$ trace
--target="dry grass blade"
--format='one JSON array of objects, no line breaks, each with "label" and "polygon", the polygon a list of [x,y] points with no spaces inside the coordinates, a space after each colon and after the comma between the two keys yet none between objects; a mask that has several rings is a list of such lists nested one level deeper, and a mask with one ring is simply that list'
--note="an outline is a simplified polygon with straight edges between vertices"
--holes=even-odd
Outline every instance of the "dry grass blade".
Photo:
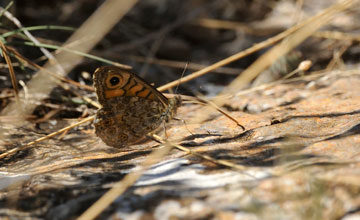
[{"label": "dry grass blade", "polygon": [[[295,26],[280,34],[276,37],[289,35],[291,32],[292,34],[281,43],[276,46],[263,55],[258,59],[238,77],[225,88],[218,96],[213,99],[213,101],[216,105],[221,106],[225,103],[226,99],[223,98],[229,95],[234,94],[243,88],[257,76],[260,72],[264,70],[274,62],[278,57],[282,56],[291,50],[302,42],[307,38],[313,34],[318,29],[326,24],[338,13],[345,10],[355,3],[357,0],[346,0],[332,6],[320,13]],[[198,116],[195,121],[198,122],[204,121],[213,110],[207,106],[204,110],[208,114],[203,114]],[[296,30],[298,30],[294,33],[292,33]]]},{"label": "dry grass blade", "polygon": [[269,51],[258,59],[238,77],[225,89],[223,93],[231,93],[238,90],[242,88],[246,85],[257,76],[260,72],[264,70],[269,66],[279,57],[284,55],[294,48],[310,36],[317,30],[326,24],[332,19],[334,15],[340,12],[345,10],[355,3],[356,0],[347,0],[339,3],[325,10],[318,15],[308,20],[313,21],[300,29],[295,33],[291,35],[281,43]]},{"label": "dry grass blade", "polygon": [[211,107],[222,114],[226,117],[232,121],[238,126],[242,128],[244,130],[246,130],[244,126],[239,123],[235,118],[231,116],[231,114],[224,109],[218,106],[213,102],[200,97],[199,95],[196,97],[185,95],[167,94],[163,94],[167,97],[170,98],[174,98],[175,96],[179,96],[181,97],[183,101],[187,101],[190,103],[198,104],[207,105]]},{"label": "dry grass blade", "polygon": [[335,31],[321,31],[313,34],[313,36],[320,38],[334,39],[339,40],[360,41],[360,36],[359,34],[355,35],[356,34],[351,34]]},{"label": "dry grass blade", "polygon": [[[134,0],[121,1],[113,0],[106,0],[91,17],[69,38],[65,44],[66,45],[76,42],[78,43],[74,46],[71,49],[83,52],[89,52],[103,37],[134,5],[138,1]],[[47,94],[58,84],[58,80],[55,80],[49,77],[47,73],[43,71],[39,71],[28,84],[29,94]],[[63,65],[65,72],[69,71],[77,64],[81,61],[82,57],[62,51],[55,56],[60,65]],[[17,111],[16,105],[11,103],[1,112],[5,115],[10,115]],[[28,104],[24,110],[24,114],[34,111],[33,110],[36,106],[35,104]],[[57,68],[52,63],[48,62],[43,68],[56,72],[54,68]],[[61,72],[60,75],[64,75]]]},{"label": "dry grass blade", "polygon": [[[245,166],[238,165],[225,160],[221,160],[215,159],[209,156],[198,153],[180,145],[179,144],[169,143],[170,144],[175,148],[176,148],[182,151],[200,158],[213,163],[217,165],[225,166],[226,167],[240,171],[243,171],[247,169]],[[160,137],[156,135],[152,135],[153,138],[157,141],[163,144],[167,143]]]},{"label": "dry grass blade", "polygon": [[48,73],[52,76],[67,83],[71,84],[79,88],[82,88],[90,91],[94,91],[94,88],[91,86],[85,85],[65,77],[57,74],[33,62],[22,55],[14,48],[12,47],[6,46],[7,49],[14,54],[16,58],[26,65],[34,68]]},{"label": "dry grass blade", "polygon": [[332,70],[337,69],[335,68],[341,69],[345,69],[345,66],[342,60],[342,57],[345,52],[349,49],[350,45],[349,43],[345,45],[344,45],[340,48],[339,49],[334,51],[332,60],[329,62],[325,70],[331,71]]},{"label": "dry grass blade", "polygon": [[237,126],[241,127],[244,131],[246,130],[244,126],[242,125],[233,117],[228,112],[217,105],[213,102],[209,100],[205,100],[205,99],[198,97],[196,97],[197,100],[203,103],[207,104],[215,109],[226,117],[230,119],[231,120],[236,123]]},{"label": "dry grass blade", "polygon": [[[116,55],[116,57],[119,57],[123,59],[133,60],[137,62],[147,62],[150,64],[155,64],[174,68],[183,69],[186,64],[188,64],[188,69],[191,70],[200,70],[206,67],[205,65],[198,64],[196,63],[186,62],[171,60],[160,59],[156,58],[152,58],[151,60],[147,60],[146,58],[140,56],[130,55],[125,55],[127,56],[121,55]],[[228,67],[220,67],[218,68],[213,70],[212,72],[216,73],[234,75],[238,75],[242,70],[240,69]]]},{"label": "dry grass blade", "polygon": [[198,25],[209,28],[226,29],[230,29],[234,30],[235,29],[239,29],[247,33],[251,34],[264,35],[269,33],[266,33],[266,32],[253,29],[247,25],[246,25],[243,23],[230,21],[216,20],[218,19],[201,18],[203,19],[199,19],[193,22],[194,25]]},{"label": "dry grass blade", "polygon": [[[208,73],[218,68],[229,64],[237,60],[249,55],[253,53],[269,46],[281,40],[290,35],[301,28],[305,26],[307,27],[311,27],[314,21],[321,21],[323,17],[327,14],[334,14],[340,11],[344,10],[352,5],[357,0],[348,0],[339,3],[331,7],[323,12],[304,21],[269,39],[253,46],[253,47],[247,49],[231,56],[225,59],[211,65],[193,73],[178,80],[169,83],[158,88],[159,91],[164,91],[177,85],[180,83],[184,83]],[[256,75],[245,81],[248,82],[257,75],[253,74]],[[242,78],[245,78],[245,74],[242,74]],[[321,26],[328,22],[324,22]],[[314,33],[313,30],[310,35]],[[278,54],[274,59],[279,56]],[[345,8],[341,8],[342,5]],[[269,62],[266,62],[268,66]],[[332,11],[335,9],[337,11]]]},{"label": "dry grass blade", "polygon": [[[9,12],[0,7],[0,8],[6,17],[10,20],[19,28],[23,28],[23,27],[20,21]],[[47,58],[53,62],[57,63],[58,64],[54,56],[45,48],[41,47],[40,49]],[[28,31],[29,30],[23,29],[23,30],[24,34],[33,42],[37,44],[40,42]],[[62,71],[63,73],[63,69],[60,67],[62,66],[58,66],[59,71]]]},{"label": "dry grass blade", "polygon": [[94,120],[95,116],[91,116],[89,117],[84,119],[79,122],[78,122],[66,127],[59,130],[43,137],[39,138],[24,145],[20,147],[16,148],[14,148],[4,153],[0,154],[0,159],[2,159],[11,154],[27,149],[33,145],[50,138],[67,131],[70,129],[85,123],[88,122],[90,122]]},{"label": "dry grass blade", "polygon": [[[95,203],[85,212],[77,220],[88,220],[96,218],[96,217],[127,189],[136,182],[145,170],[153,164],[160,160],[164,156],[173,148],[176,148],[180,150],[195,156],[211,162],[215,164],[227,167],[240,171],[245,171],[246,167],[239,165],[223,160],[218,160],[206,155],[200,154],[178,144],[173,143],[164,141],[162,138],[156,135],[152,135],[152,138],[161,143],[164,144],[165,147],[159,149],[150,154],[150,155],[143,163],[140,170],[133,172],[129,173],[124,179],[117,183],[107,192]],[[245,175],[251,176],[249,173]]]},{"label": "dry grass blade", "polygon": [[244,131],[246,130],[244,126],[239,123],[236,119],[229,114],[229,113],[222,109],[213,102],[208,100],[208,101],[205,102],[214,108],[222,114],[224,115],[231,120],[237,124],[237,126],[241,127]]},{"label": "dry grass blade", "polygon": [[299,29],[305,26],[310,24],[316,20],[321,18],[322,14],[319,14],[304,21],[269,39],[257,44],[252,47],[240,52],[220,61],[202,69],[182,78],[181,80],[176,80],[158,88],[159,91],[164,91],[175,86],[180,82],[184,83],[208,73],[218,68],[229,64],[233,62],[251,54],[255,52],[265,48],[281,40],[290,35]]},{"label": "dry grass blade", "polygon": [[2,52],[3,57],[4,57],[9,69],[10,76],[12,85],[15,93],[15,97],[17,105],[20,110],[22,109],[20,102],[19,94],[19,90],[18,88],[16,76],[12,64],[10,57],[9,57],[7,49],[2,40],[0,40],[0,45]]},{"label": "dry grass blade", "polygon": [[[86,89],[90,91],[94,91],[94,88],[91,86],[80,84],[81,83],[75,81],[59,75],[54,73],[51,71],[40,66],[21,55],[18,51],[11,47],[8,47],[6,46],[7,49],[13,53],[14,53],[17,58],[18,59],[22,62],[26,63],[26,64],[36,68],[36,69],[41,70],[48,73],[55,78],[75,86],[81,88]],[[81,95],[74,91],[72,91],[73,93],[79,97],[80,97],[85,101],[98,108],[102,107],[100,105],[100,104],[86,97],[81,96]],[[29,91],[25,91],[24,89],[24,95],[26,99],[28,92]],[[58,84],[64,88],[63,84],[60,83]]]},{"label": "dry grass blade", "polygon": [[83,161],[100,160],[116,158],[123,156],[135,151],[139,153],[139,150],[135,150],[133,151],[122,151],[115,153],[110,153],[100,152],[102,153],[96,152],[95,154],[87,155],[82,155],[79,157],[73,157],[66,159],[62,160],[62,164],[55,163],[45,164],[47,165],[36,167],[38,168],[31,170],[33,171],[27,174],[32,175],[37,175],[46,173],[50,173],[57,170],[60,170],[82,164],[85,162]]},{"label": "dry grass blade", "polygon": [[[247,94],[253,92],[266,89],[279,84],[286,83],[295,82],[301,80],[313,80],[318,78],[324,76],[328,75],[328,72],[324,71],[323,71],[315,73],[314,71],[311,75],[310,75],[287,79],[283,79],[273,82],[265,84],[264,84],[254,87],[244,90],[242,90],[233,95],[234,94],[232,94],[225,96],[225,95],[221,97],[225,98],[229,98],[235,95],[235,96],[239,96]],[[359,75],[360,73],[356,70],[349,70],[345,75],[344,72],[336,72],[332,73],[335,75],[339,75],[340,74],[344,76],[346,76]]]},{"label": "dry grass blade", "polygon": [[117,198],[123,193],[140,178],[144,171],[149,168],[153,164],[159,161],[171,150],[173,145],[170,143],[165,143],[163,147],[158,149],[151,153],[145,161],[141,164],[140,169],[132,172],[125,176],[122,180],[118,182],[88,209],[77,219],[80,220],[88,220],[96,218],[100,213],[104,210]]}]

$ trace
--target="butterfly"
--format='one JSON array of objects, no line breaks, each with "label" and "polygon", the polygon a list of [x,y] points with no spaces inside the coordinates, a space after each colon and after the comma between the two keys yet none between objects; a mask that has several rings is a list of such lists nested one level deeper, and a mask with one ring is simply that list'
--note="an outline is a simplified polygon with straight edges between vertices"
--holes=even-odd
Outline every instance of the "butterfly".
[{"label": "butterfly", "polygon": [[173,98],[167,98],[155,88],[147,83],[141,78],[127,69],[113,66],[104,66],[96,69],[93,76],[94,85],[98,100],[102,107],[97,111],[94,123],[96,135],[102,139],[105,144],[118,148],[131,145],[141,141],[150,133],[156,130],[161,124],[170,120],[175,114],[177,109],[181,104],[181,99],[178,95]]}]

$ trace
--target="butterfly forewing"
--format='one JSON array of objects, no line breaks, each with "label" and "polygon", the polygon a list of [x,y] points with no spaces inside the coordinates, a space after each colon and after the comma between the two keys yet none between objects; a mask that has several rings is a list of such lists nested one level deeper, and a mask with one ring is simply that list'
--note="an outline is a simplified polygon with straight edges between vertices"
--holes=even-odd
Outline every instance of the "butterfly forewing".
[{"label": "butterfly forewing", "polygon": [[[117,67],[105,66],[107,67],[101,67],[96,70],[94,74],[94,85],[101,104],[104,105],[108,99],[115,97],[123,96],[136,97],[152,100],[160,102],[166,107],[169,103],[167,98],[153,87],[136,75],[128,71],[128,70]],[[105,87],[104,89],[100,89],[101,87]]]}]

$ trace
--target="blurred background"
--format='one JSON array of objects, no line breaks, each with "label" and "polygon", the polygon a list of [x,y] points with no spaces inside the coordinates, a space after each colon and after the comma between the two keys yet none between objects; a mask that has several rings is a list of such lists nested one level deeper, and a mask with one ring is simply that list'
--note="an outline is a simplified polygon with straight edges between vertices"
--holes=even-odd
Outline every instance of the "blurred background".
[{"label": "blurred background", "polygon": [[[327,0],[316,1],[306,0],[300,1],[292,0],[258,0],[254,1],[242,0],[194,0],[190,1],[174,0],[145,0],[137,3],[90,53],[117,62],[132,66],[137,73],[148,81],[158,86],[179,78],[188,62],[186,74],[193,72],[213,63],[223,59],[277,34],[296,24],[302,20],[319,12],[337,1]],[[104,2],[95,0],[65,1],[55,1],[35,0],[21,1],[17,0],[9,10],[25,27],[51,25],[63,26],[77,28]],[[275,75],[282,71],[286,74],[296,67],[299,62],[305,59],[310,59],[313,63],[312,70],[322,70],[331,67],[354,64],[358,60],[360,53],[359,44],[350,40],[328,39],[318,36],[313,36],[280,62],[279,67],[275,66],[271,69]],[[259,51],[253,54],[215,71],[211,74],[194,80],[181,86],[181,94],[193,94],[198,92],[212,96],[219,92],[226,85],[252,63],[263,51]],[[359,13],[354,9],[354,13],[350,12],[334,20],[326,29],[336,31],[358,34],[359,30]],[[60,46],[74,32],[45,28],[31,32],[43,43]],[[95,68],[105,64],[86,58],[69,74],[70,78],[89,85],[93,84],[90,76]],[[39,49],[32,46],[24,46],[22,38],[16,35],[6,41],[26,57],[40,65],[46,62]],[[5,33],[17,28],[13,24],[3,17],[1,21],[1,33]],[[19,73],[19,79],[28,80],[33,72],[24,68]],[[10,87],[9,80],[0,80],[0,88]],[[6,78],[7,72],[6,68],[0,68],[2,79]],[[335,56],[343,58],[344,62],[338,62],[332,63]],[[2,0],[0,6],[5,7],[10,1]]]}]

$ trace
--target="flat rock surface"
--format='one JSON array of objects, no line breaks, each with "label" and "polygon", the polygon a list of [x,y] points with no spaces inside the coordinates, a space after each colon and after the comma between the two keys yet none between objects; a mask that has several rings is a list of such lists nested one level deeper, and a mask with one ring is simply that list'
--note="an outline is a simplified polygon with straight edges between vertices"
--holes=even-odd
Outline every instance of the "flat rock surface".
[{"label": "flat rock surface", "polygon": [[[170,140],[178,143],[196,152],[229,162],[236,165],[232,167],[218,165],[181,151],[174,149],[158,163],[150,167],[133,186],[121,195],[99,218],[120,219],[298,219],[360,219],[360,143],[359,129],[360,115],[360,75],[357,71],[342,72],[338,71],[315,77],[308,77],[290,82],[269,86],[264,89],[235,95],[229,98],[225,106],[229,113],[245,127],[245,132],[231,120],[218,112],[209,115],[208,119],[202,123],[194,122],[198,114],[204,114],[202,105],[186,104],[180,108],[177,117],[186,121],[188,129],[180,121],[172,121],[166,131]],[[121,151],[105,146],[94,134],[91,125],[87,124],[72,130],[65,135],[41,142],[33,147],[2,159],[0,170],[0,215],[20,219],[27,217],[34,219],[71,219],[77,217],[118,181],[138,166],[154,150],[162,146],[154,141],[130,147]],[[4,146],[8,149],[21,145],[42,136],[29,124],[17,129],[17,133],[9,129],[7,131],[11,138],[2,140]]]}]

